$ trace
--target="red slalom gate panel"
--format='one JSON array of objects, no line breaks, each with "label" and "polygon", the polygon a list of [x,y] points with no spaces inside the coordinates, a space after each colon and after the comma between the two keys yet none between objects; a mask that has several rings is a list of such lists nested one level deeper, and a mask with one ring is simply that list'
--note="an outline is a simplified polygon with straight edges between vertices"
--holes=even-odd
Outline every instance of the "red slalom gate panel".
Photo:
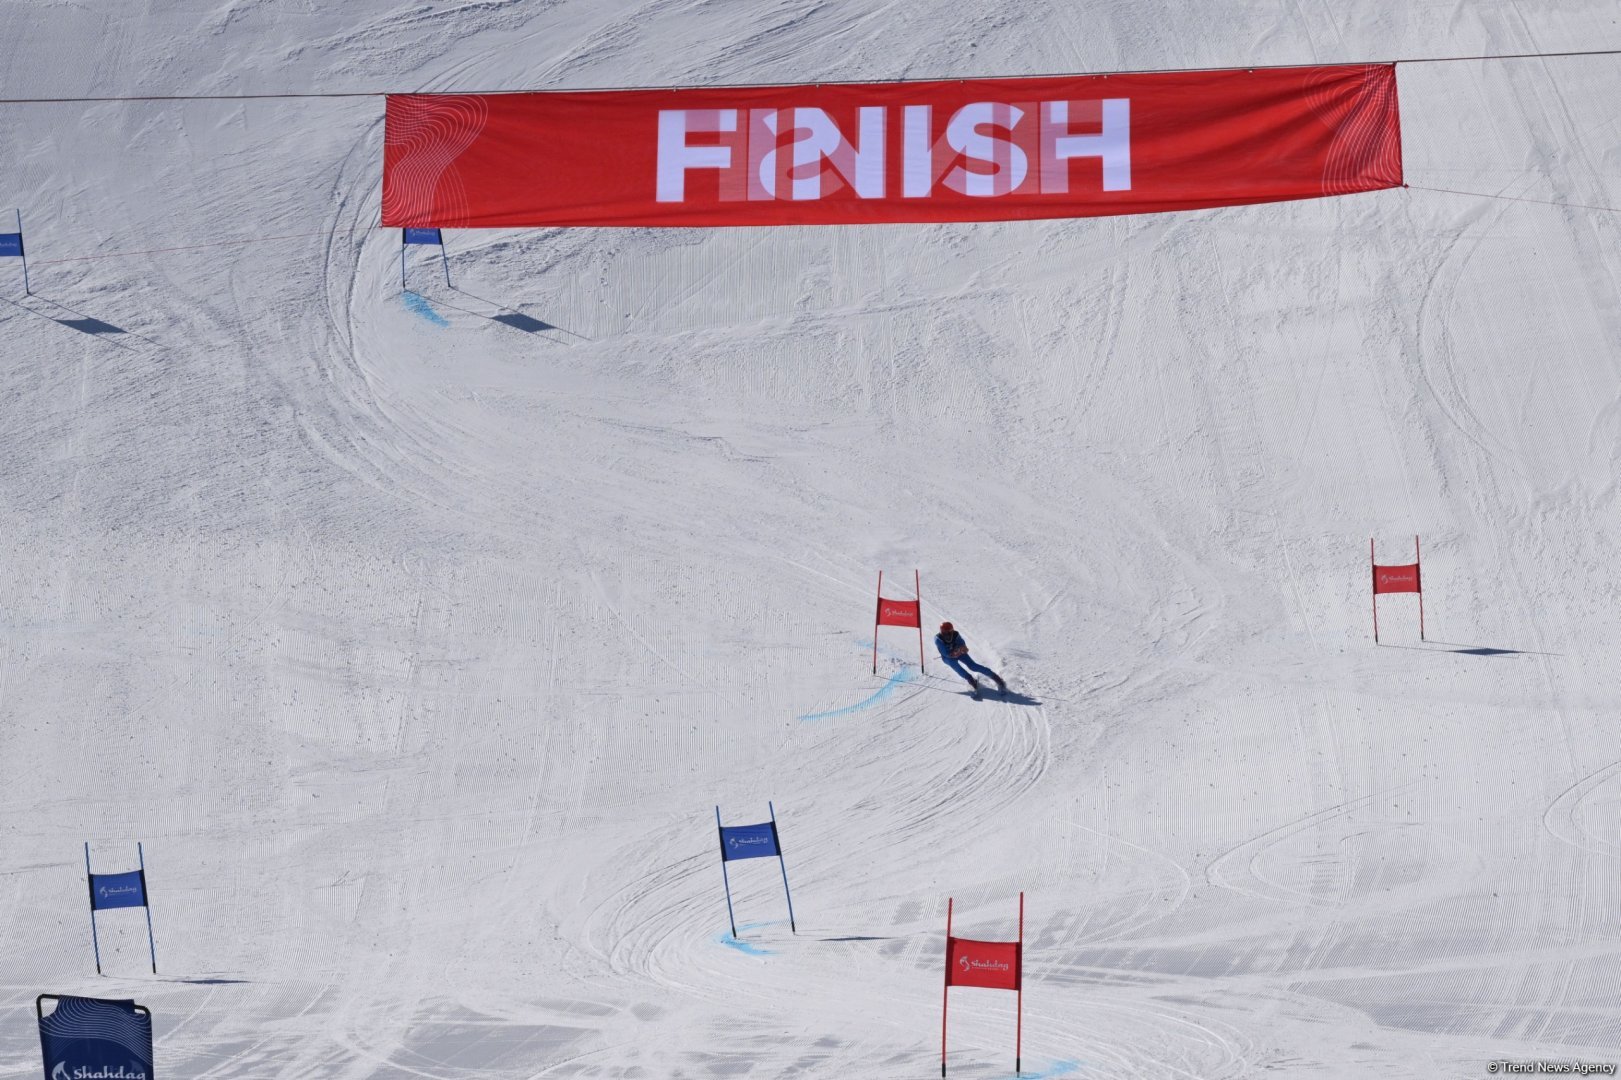
[{"label": "red slalom gate panel", "polygon": [[924,656],[921,613],[920,572],[914,570],[915,599],[910,601],[886,598],[882,594],[882,570],[878,576],[878,589],[873,648],[873,674],[877,673],[877,632],[879,627],[885,625],[916,628],[919,635],[920,671],[924,670]]},{"label": "red slalom gate panel", "polygon": [[386,105],[382,223],[389,227],[712,226],[930,222],[1059,218],[1148,213],[1331,196],[1400,186],[1402,169],[1395,65],[1355,65],[907,82],[492,94],[388,95]]},{"label": "red slalom gate panel", "polygon": [[1419,563],[1407,565],[1374,566],[1374,590],[1375,594],[1392,593],[1421,593],[1419,574]]},{"label": "red slalom gate panel", "polygon": [[880,598],[877,617],[877,625],[888,625],[912,628],[920,628],[921,624],[918,600],[908,601]]},{"label": "red slalom gate panel", "polygon": [[1373,626],[1375,643],[1379,643],[1377,597],[1382,594],[1399,593],[1418,593],[1420,632],[1421,642],[1425,638],[1419,538],[1415,535],[1415,560],[1412,564],[1384,565],[1376,564],[1374,542],[1370,537],[1370,563],[1372,571],[1372,592]]},{"label": "red slalom gate panel", "polygon": [[1020,980],[1020,951],[1018,942],[988,942],[954,937],[948,939],[947,968],[948,986],[977,986],[995,989],[1018,990]]},{"label": "red slalom gate panel", "polygon": [[942,1012],[941,1076],[946,1077],[949,991],[952,986],[968,986],[1015,991],[1017,996],[1016,1021],[1015,1074],[1020,1071],[1022,1064],[1022,952],[1024,917],[1024,895],[1021,891],[1019,895],[1019,937],[1013,942],[992,942],[954,937],[951,932],[954,901],[948,898],[946,942],[946,966]]}]

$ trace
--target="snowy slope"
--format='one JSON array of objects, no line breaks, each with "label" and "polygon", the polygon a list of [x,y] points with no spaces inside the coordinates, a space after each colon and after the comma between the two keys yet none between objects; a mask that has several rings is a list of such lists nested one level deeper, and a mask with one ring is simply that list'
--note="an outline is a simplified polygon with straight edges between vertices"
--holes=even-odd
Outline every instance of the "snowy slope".
[{"label": "snowy slope", "polygon": [[[965,936],[1012,937],[1019,890],[1028,893],[1024,1071],[1049,1077],[1482,1076],[1493,1059],[1620,1061],[1621,771],[1615,535],[1621,406],[1620,222],[1621,195],[1614,112],[1621,58],[1405,66],[1400,71],[1409,191],[1199,213],[1061,223],[762,230],[451,233],[452,288],[414,251],[411,298],[398,289],[398,231],[378,229],[381,99],[0,106],[0,202],[24,207],[36,297],[0,285],[0,1078],[38,1076],[34,994],[133,996],[153,1009],[164,1077],[924,1077],[934,1070],[946,897]],[[0,6],[0,97],[571,87],[1005,74],[1601,48],[1621,44],[1614,10],[1596,5],[1004,4],[651,1],[367,3],[174,3],[139,13],[57,2]],[[1037,705],[971,701],[897,629],[870,675],[873,575],[906,582],[921,567],[926,621],[948,618]],[[791,935],[774,866],[732,865],[742,943],[729,942],[712,820],[758,821],[778,809],[800,929]],[[149,974],[140,912],[105,915],[99,980],[87,940],[81,843],[103,871],[127,870],[145,842],[161,975]],[[952,999],[953,1076],[1009,1076],[1014,1009],[1002,995],[964,989]],[[1411,597],[1384,601],[1385,648],[1369,641],[1366,539],[1400,562],[1423,536],[1428,644]]]}]

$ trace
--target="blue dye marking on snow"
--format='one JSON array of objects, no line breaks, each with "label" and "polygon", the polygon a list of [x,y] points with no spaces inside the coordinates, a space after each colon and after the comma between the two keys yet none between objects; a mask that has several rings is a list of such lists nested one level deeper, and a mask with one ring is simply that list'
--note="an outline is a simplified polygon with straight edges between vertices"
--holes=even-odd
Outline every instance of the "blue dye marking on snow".
[{"label": "blue dye marking on snow", "polygon": [[724,933],[716,939],[722,944],[751,956],[763,956],[772,955],[771,951],[731,937],[730,933]]},{"label": "blue dye marking on snow", "polygon": [[424,296],[411,292],[406,292],[403,297],[406,304],[413,312],[439,327],[446,327],[450,325],[449,321],[434,310],[431,304]]},{"label": "blue dye marking on snow", "polygon": [[887,698],[902,685],[915,679],[918,672],[908,667],[903,667],[890,676],[886,683],[868,698],[858,703],[837,709],[820,713],[804,715],[798,718],[803,721],[813,721],[846,715],[875,705]]},{"label": "blue dye marking on snow", "polygon": [[1038,1072],[1022,1071],[1016,1075],[1019,1080],[1045,1080],[1069,1074],[1079,1069],[1083,1063],[1067,1060],[1053,1062],[1046,1070]]},{"label": "blue dye marking on snow", "polygon": [[[724,932],[714,938],[717,942],[751,956],[763,956],[774,955],[774,952],[735,938],[728,932]],[[742,925],[738,930],[742,931],[754,930],[772,924],[765,922]]]}]

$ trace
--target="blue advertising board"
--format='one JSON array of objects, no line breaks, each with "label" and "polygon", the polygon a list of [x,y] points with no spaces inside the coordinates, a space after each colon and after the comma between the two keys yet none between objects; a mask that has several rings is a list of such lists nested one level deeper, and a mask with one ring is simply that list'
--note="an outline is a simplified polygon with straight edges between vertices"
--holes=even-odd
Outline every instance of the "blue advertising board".
[{"label": "blue advertising board", "polygon": [[91,903],[94,910],[146,906],[146,893],[143,870],[112,874],[90,874]]},{"label": "blue advertising board", "polygon": [[722,826],[720,830],[721,838],[722,858],[728,861],[760,857],[775,857],[780,854],[774,825],[771,821],[757,824],[734,826]]},{"label": "blue advertising board", "polygon": [[[41,994],[36,1001],[46,1080],[154,1080],[151,1012],[131,1000],[112,1000]],[[47,1016],[43,1010],[46,1001],[55,1001],[55,1009]]]}]

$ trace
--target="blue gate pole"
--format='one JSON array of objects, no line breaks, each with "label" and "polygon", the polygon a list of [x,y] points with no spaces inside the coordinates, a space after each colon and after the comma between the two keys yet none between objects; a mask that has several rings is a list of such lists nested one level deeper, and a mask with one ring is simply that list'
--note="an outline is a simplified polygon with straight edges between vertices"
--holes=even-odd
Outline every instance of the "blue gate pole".
[{"label": "blue gate pole", "polygon": [[717,804],[716,808],[717,832],[720,839],[723,876],[723,881],[725,885],[729,919],[733,940],[737,939],[735,920],[729,889],[729,876],[726,869],[726,858],[724,838],[721,823],[720,812]]},{"label": "blue gate pole", "polygon": [[768,800],[768,807],[770,811],[773,839],[776,845],[785,888],[790,919],[791,932],[797,933],[785,865],[785,860],[782,854],[782,846],[778,834],[773,804]]},{"label": "blue gate pole", "polygon": [[440,232],[440,240],[441,254],[447,286],[447,288],[454,288],[451,282],[448,267],[448,256],[446,252],[443,240],[442,229]]},{"label": "blue gate pole", "polygon": [[101,967],[99,959],[99,943],[96,932],[95,913],[95,903],[93,877],[90,868],[90,862],[88,846],[88,842],[85,842],[85,856],[87,876],[87,884],[91,908],[90,912],[92,924],[93,946],[95,953],[97,973],[101,975]]},{"label": "blue gate pole", "polygon": [[406,291],[406,252],[405,233],[402,228],[402,240],[400,260],[402,293]]},{"label": "blue gate pole", "polygon": [[19,207],[16,212],[20,251],[25,284],[25,295],[31,295],[31,291],[26,262],[26,243],[22,236],[22,227]]},{"label": "blue gate pole", "polygon": [[155,950],[155,945],[152,928],[150,895],[144,873],[144,852],[141,844],[138,840],[138,850],[139,866],[141,877],[142,893],[149,933],[149,949],[151,957],[152,971],[156,975]]}]

